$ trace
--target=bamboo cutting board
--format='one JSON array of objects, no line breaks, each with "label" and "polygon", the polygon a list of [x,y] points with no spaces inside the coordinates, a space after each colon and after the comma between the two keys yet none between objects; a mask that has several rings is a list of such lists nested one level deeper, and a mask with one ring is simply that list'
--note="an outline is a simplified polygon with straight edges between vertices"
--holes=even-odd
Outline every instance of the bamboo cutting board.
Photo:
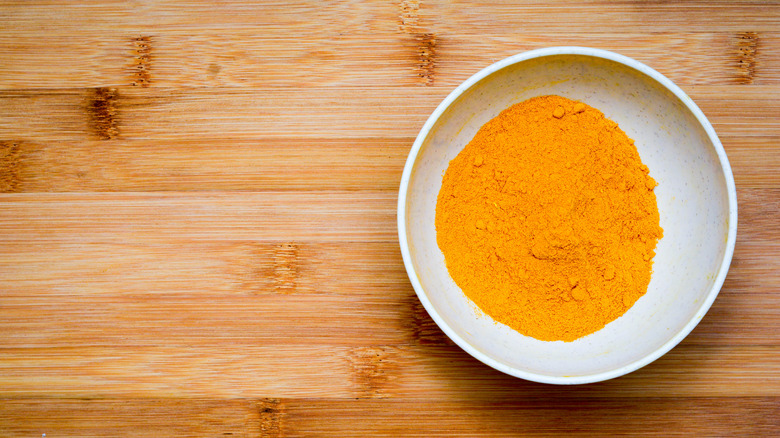
[{"label": "bamboo cutting board", "polygon": [[[194,436],[292,437],[303,436],[508,436],[637,434],[711,436],[770,436],[780,429],[780,4],[773,2],[550,1],[521,3],[418,1],[253,2],[245,1],[117,1],[4,1],[0,10],[0,435],[21,437]],[[612,50],[646,63],[682,86],[712,121],[730,158],[739,191],[739,235],[731,271],[713,308],[686,340],[658,361],[625,377],[575,388],[543,385],[508,377],[474,360],[445,337],[420,305],[406,276],[397,243],[395,212],[400,173],[414,137],[437,104],[463,80],[494,61],[525,50],[556,45],[582,45]]]}]

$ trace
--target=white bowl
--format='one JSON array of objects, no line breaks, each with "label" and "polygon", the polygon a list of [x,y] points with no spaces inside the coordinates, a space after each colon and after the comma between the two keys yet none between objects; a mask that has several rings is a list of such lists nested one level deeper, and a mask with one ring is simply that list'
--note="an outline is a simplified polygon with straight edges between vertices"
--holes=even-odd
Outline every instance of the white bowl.
[{"label": "white bowl", "polygon": [[[398,229],[403,259],[411,281],[424,307],[443,331],[465,351],[491,367],[520,378],[553,384],[577,384],[601,381],[629,373],[657,359],[679,343],[700,321],[715,299],[723,283],[732,258],[737,228],[737,206],[735,185],[726,154],[709,121],[687,95],[663,75],[634,60],[608,51],[576,47],[558,47],[531,51],[504,59],[482,70],[460,85],[438,106],[422,128],[410,152],[401,181],[398,208]],[[659,242],[647,293],[621,317],[595,333],[572,342],[546,342],[526,337],[480,313],[451,279],[436,240],[435,219],[436,201],[448,163],[462,150],[482,125],[511,105],[536,96],[551,94],[580,100],[602,111],[634,140],[641,158],[658,184],[655,190],[664,236]]]}]

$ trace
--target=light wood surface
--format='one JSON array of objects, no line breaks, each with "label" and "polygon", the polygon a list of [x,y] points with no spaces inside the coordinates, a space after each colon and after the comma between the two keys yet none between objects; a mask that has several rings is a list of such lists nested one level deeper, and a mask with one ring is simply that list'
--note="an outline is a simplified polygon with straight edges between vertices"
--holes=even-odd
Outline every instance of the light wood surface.
[{"label": "light wood surface", "polygon": [[[198,1],[18,1],[0,3],[0,435],[17,437],[202,436],[288,437],[307,436],[604,436],[608,435],[777,436],[780,425],[780,6],[777,2],[549,1],[530,2],[364,1],[304,2]],[[709,116],[729,155],[739,193],[739,235],[731,271],[713,308],[684,342],[653,364],[619,379],[576,387],[555,387],[511,378],[478,362],[450,342],[425,312],[406,278],[397,243],[395,208],[401,171],[411,144],[428,115],[455,86],[488,64],[521,51],[555,45],[581,45],[613,50],[646,63],[679,84]]]}]

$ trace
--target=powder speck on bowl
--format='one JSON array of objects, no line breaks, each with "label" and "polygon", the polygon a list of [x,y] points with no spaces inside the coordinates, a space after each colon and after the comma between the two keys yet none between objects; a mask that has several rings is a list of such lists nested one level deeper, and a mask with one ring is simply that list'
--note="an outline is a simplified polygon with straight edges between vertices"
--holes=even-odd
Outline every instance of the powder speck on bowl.
[{"label": "powder speck on bowl", "polygon": [[[479,72],[452,92],[427,120],[415,142],[405,167],[399,195],[398,214],[399,237],[404,261],[412,283],[423,305],[442,330],[467,352],[492,367],[518,377],[541,382],[564,384],[586,383],[617,377],[650,363],[679,343],[696,325],[713,303],[728,271],[736,236],[737,204],[733,177],[724,151],[709,122],[694,103],[673,83],[647,66],[614,53],[589,48],[565,47],[538,50],[510,57]],[[640,156],[659,185],[655,190],[664,238],[659,242],[648,291],[624,315],[593,334],[571,342],[546,342],[526,337],[480,313],[451,279],[436,241],[435,208],[444,170],[482,125],[513,104],[541,95],[558,95],[589,104],[616,122],[634,141]]]}]

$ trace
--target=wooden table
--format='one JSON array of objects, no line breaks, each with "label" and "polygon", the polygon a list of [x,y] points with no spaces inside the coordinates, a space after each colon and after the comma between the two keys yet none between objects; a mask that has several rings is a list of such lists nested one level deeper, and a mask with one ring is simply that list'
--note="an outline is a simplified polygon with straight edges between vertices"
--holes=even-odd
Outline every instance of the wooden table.
[{"label": "wooden table", "polygon": [[[474,436],[618,434],[764,436],[780,433],[780,24],[780,5],[775,3],[590,1],[583,4],[554,0],[515,5],[494,2],[394,1],[281,2],[221,1],[5,1],[0,8],[0,352],[0,436],[104,436]],[[739,195],[739,235],[731,271],[712,310],[684,342],[656,362],[623,378],[579,387],[556,387],[515,379],[483,365],[449,342],[421,307],[406,276],[397,244],[395,214],[399,175],[414,138],[431,111],[460,82],[492,62],[526,50],[556,45],[581,45],[608,49],[638,59],[668,76],[690,94],[713,123],[731,160]]]}]

